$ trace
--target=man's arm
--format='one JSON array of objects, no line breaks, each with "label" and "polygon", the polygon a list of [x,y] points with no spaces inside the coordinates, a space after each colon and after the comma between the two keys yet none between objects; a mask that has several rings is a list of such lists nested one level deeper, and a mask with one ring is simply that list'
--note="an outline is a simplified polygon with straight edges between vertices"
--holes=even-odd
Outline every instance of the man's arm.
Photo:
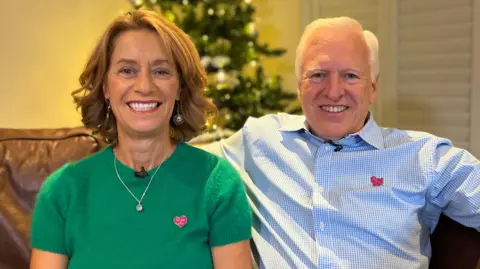
[{"label": "man's arm", "polygon": [[467,151],[453,147],[449,143],[438,144],[434,153],[433,163],[434,167],[434,180],[430,194],[431,202],[442,209],[443,213],[449,217],[465,226],[474,228],[480,232],[480,161]]}]

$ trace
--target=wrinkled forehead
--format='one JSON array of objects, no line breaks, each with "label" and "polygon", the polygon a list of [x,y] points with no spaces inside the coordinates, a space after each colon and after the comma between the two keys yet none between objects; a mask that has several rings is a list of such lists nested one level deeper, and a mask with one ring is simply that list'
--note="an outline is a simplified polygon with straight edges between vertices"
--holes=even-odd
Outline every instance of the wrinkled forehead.
[{"label": "wrinkled forehead", "polygon": [[347,68],[364,68],[369,65],[369,54],[368,47],[361,31],[329,29],[319,29],[308,37],[304,50],[303,57],[303,65],[304,67],[316,64],[330,65]]}]

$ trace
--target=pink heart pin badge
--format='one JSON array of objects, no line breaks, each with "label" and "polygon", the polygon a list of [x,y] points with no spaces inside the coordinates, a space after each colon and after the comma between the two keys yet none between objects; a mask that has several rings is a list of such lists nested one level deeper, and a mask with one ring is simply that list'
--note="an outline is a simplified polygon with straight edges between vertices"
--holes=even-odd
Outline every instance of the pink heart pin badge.
[{"label": "pink heart pin badge", "polygon": [[186,225],[187,221],[187,217],[183,215],[183,216],[178,217],[174,217],[173,221],[177,226],[181,228]]},{"label": "pink heart pin badge", "polygon": [[372,176],[371,179],[371,181],[372,185],[376,187],[377,186],[382,186],[383,184],[383,178],[377,178],[376,176]]}]

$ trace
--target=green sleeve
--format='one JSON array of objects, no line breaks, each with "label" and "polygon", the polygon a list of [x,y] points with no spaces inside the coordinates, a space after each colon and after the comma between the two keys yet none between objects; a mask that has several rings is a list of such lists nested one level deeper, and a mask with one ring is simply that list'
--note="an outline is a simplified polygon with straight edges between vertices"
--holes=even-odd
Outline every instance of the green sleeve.
[{"label": "green sleeve", "polygon": [[240,176],[230,163],[223,159],[219,159],[218,163],[210,177],[208,190],[211,191],[207,194],[211,199],[212,211],[210,221],[210,244],[212,247],[224,245],[250,239],[251,237],[252,214],[248,202],[245,188]]},{"label": "green sleeve", "polygon": [[70,181],[65,170],[68,168],[68,163],[56,171],[49,176],[42,185],[36,199],[32,217],[31,236],[31,242],[32,248],[67,255],[65,234],[66,214],[68,207],[68,191],[66,183]]}]

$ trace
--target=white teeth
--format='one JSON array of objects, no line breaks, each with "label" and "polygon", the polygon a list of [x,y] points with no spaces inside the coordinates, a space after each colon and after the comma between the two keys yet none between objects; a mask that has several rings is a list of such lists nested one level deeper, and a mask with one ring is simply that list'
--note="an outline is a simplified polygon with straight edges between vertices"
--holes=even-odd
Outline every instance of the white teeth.
[{"label": "white teeth", "polygon": [[128,104],[133,110],[138,111],[146,111],[151,110],[157,107],[159,104],[158,102],[155,102],[151,103],[130,103]]},{"label": "white teeth", "polygon": [[322,110],[333,113],[339,113],[344,111],[349,107],[345,106],[320,106]]}]

